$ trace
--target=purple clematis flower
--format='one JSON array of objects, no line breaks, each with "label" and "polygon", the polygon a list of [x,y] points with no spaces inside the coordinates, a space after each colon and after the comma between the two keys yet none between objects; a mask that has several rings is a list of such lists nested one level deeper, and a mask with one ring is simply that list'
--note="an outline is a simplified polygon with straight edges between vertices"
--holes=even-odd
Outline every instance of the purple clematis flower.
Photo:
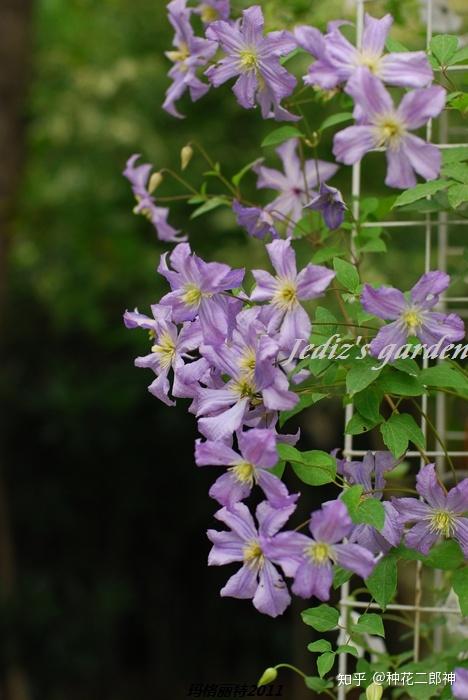
[{"label": "purple clematis flower", "polygon": [[253,599],[253,603],[257,610],[274,618],[283,613],[290,603],[291,599],[284,580],[264,552],[265,542],[275,541],[276,534],[295,510],[294,504],[282,509],[274,509],[266,501],[257,506],[256,515],[259,525],[258,529],[247,507],[242,503],[234,504],[230,509],[222,508],[214,516],[232,529],[225,531],[207,530],[208,537],[213,544],[208,560],[209,565],[223,565],[235,562],[242,562],[242,568],[229,579],[227,583],[221,590],[220,595],[244,599]]},{"label": "purple clematis flower", "polygon": [[335,272],[325,267],[309,264],[298,274],[297,270],[295,253],[289,240],[276,240],[266,246],[271,262],[277,273],[275,277],[263,270],[252,270],[256,285],[251,294],[251,300],[257,302],[269,301],[272,311],[270,319],[269,329],[280,328],[279,342],[282,349],[287,350],[294,345],[297,340],[301,339],[308,340],[311,330],[311,322],[308,314],[299,302],[315,298],[322,294],[335,276]]},{"label": "purple clematis flower", "polygon": [[362,40],[362,48],[358,49],[347,40],[338,28],[347,22],[336,21],[329,23],[328,32],[324,37],[316,28],[305,26],[296,28],[295,36],[299,45],[318,59],[309,69],[308,74],[304,79],[305,84],[316,85],[328,91],[349,80],[357,68],[363,66],[367,68],[378,78],[389,85],[414,88],[424,87],[432,82],[433,74],[425,51],[391,53],[384,55],[386,40],[393,21],[392,16],[388,14],[381,19],[377,19],[365,14],[364,29]]},{"label": "purple clematis flower", "polygon": [[432,180],[438,177],[441,165],[440,151],[433,145],[410,133],[426,124],[430,118],[438,116],[444,107],[446,94],[443,88],[436,86],[411,91],[404,95],[398,108],[395,108],[391,97],[380,81],[368,69],[359,68],[349,82],[344,90],[352,96],[356,104],[359,121],[357,125],[346,128],[335,135],[333,152],[338,161],[351,165],[361,160],[364,154],[376,148],[385,147],[388,167],[385,183],[390,186],[401,189],[413,187],[417,182],[415,172],[426,180]]},{"label": "purple clematis flower", "polygon": [[455,681],[452,685],[451,689],[453,697],[457,700],[468,700],[468,668],[457,667],[459,668],[455,668]]},{"label": "purple clematis flower", "polygon": [[338,500],[324,503],[321,509],[312,513],[309,526],[313,539],[298,532],[282,532],[265,545],[264,553],[274,563],[280,565],[287,576],[294,576],[292,591],[297,595],[304,598],[315,596],[323,601],[329,600],[333,577],[332,562],[365,578],[371,574],[376,562],[371,552],[355,543],[339,543],[351,534],[353,525],[345,504]]},{"label": "purple clematis flower", "polygon": [[194,12],[200,16],[204,24],[209,24],[218,20],[228,20],[230,16],[230,0],[200,0],[198,7],[194,8]]},{"label": "purple clematis flower", "polygon": [[232,208],[236,216],[237,223],[246,230],[249,235],[256,238],[263,239],[270,235],[273,240],[279,237],[276,230],[273,216],[265,209],[257,207],[245,207],[236,200],[233,203]]},{"label": "purple clematis flower", "polygon": [[416,336],[424,343],[430,345],[440,342],[442,349],[452,342],[463,339],[465,331],[462,319],[454,314],[443,314],[430,310],[438,304],[440,294],[446,290],[450,283],[450,277],[445,272],[431,271],[423,275],[409,292],[409,300],[406,299],[402,292],[392,287],[383,287],[376,289],[367,284],[364,287],[361,298],[361,303],[366,311],[384,320],[389,320],[393,322],[380,329],[376,337],[370,344],[371,355],[379,357],[384,348],[390,349],[393,345],[393,351],[387,359],[394,359],[398,349],[403,346],[408,336]]},{"label": "purple clematis flower", "polygon": [[468,517],[463,517],[468,511],[468,478],[464,479],[447,493],[438,481],[434,463],[421,468],[418,474],[416,488],[423,501],[412,498],[393,498],[393,504],[399,513],[403,523],[416,522],[406,534],[405,543],[408,547],[418,550],[423,554],[428,554],[430,549],[440,537],[456,539],[460,545],[465,557],[468,558]]},{"label": "purple clematis flower", "polygon": [[343,200],[341,193],[338,189],[334,188],[322,183],[319,192],[306,207],[313,210],[322,212],[323,218],[326,225],[330,230],[334,230],[338,228],[342,225],[347,207]]},{"label": "purple clematis flower", "polygon": [[238,440],[240,455],[225,443],[220,441],[196,441],[195,458],[198,466],[213,465],[229,466],[228,471],[217,480],[209,491],[209,495],[221,504],[230,508],[233,504],[246,498],[250,493],[254,484],[258,484],[273,507],[284,507],[296,501],[300,494],[290,495],[286,487],[281,480],[270,471],[278,462],[276,433],[272,430],[262,429],[253,429],[246,432],[239,432],[237,436]]},{"label": "purple clematis flower", "polygon": [[293,51],[296,47],[296,43],[290,33],[285,31],[272,32],[264,36],[264,21],[261,6],[256,5],[244,10],[241,20],[234,25],[224,21],[213,22],[208,28],[206,34],[208,38],[218,42],[227,55],[216,65],[209,67],[205,74],[216,88],[234,76],[239,76],[233,90],[240,105],[247,109],[253,108],[258,102],[264,119],[272,117],[278,120],[294,120],[299,119],[280,105],[281,100],[292,93],[297,83],[296,78],[287,71],[280,63],[280,57]]},{"label": "purple clematis flower", "polygon": [[180,332],[171,320],[171,309],[155,303],[152,307],[153,319],[139,313],[137,309],[133,312],[126,311],[124,315],[124,321],[127,328],[140,328],[147,329],[153,342],[150,355],[135,359],[136,367],[151,368],[157,376],[148,388],[149,392],[171,407],[176,403],[169,398],[170,383],[168,377],[171,368],[174,373],[174,379],[172,392],[174,396],[188,396],[187,386],[179,381],[178,373],[185,365],[185,360],[192,359],[188,353],[198,348],[202,339],[199,323],[186,323]]},{"label": "purple clematis flower", "polygon": [[[365,455],[362,461],[352,461],[338,460],[338,470],[351,485],[363,485],[363,498],[374,498],[381,501],[386,482],[384,473],[391,470],[396,466],[397,462],[390,452],[378,451],[373,454],[369,452]],[[356,525],[350,537],[350,542],[356,542],[375,554],[388,552],[391,548],[399,545],[403,534],[403,526],[398,513],[394,507],[389,501],[384,501],[383,505],[385,510],[385,523],[381,532],[369,525],[363,524]]]},{"label": "purple clematis flower", "polygon": [[282,144],[276,150],[284,166],[284,173],[258,164],[253,169],[258,175],[257,188],[264,188],[276,190],[280,193],[266,208],[276,219],[287,223],[287,233],[291,236],[295,225],[302,217],[302,210],[316,193],[315,188],[325,181],[329,179],[337,172],[338,168],[336,164],[318,160],[306,160],[302,169],[300,158],[297,154],[298,140],[294,138],[286,141]]},{"label": "purple clematis flower", "polygon": [[191,252],[190,245],[183,243],[175,247],[169,259],[173,269],[167,266],[167,254],[162,255],[158,270],[168,281],[172,290],[162,298],[160,303],[171,307],[174,323],[192,320],[199,316],[204,337],[210,336],[211,341],[223,342],[229,334],[230,327],[234,322],[235,315],[242,306],[242,302],[222,295],[223,292],[239,287],[243,283],[244,269],[232,269],[227,265],[214,262],[207,263]]},{"label": "purple clematis flower", "polygon": [[134,154],[128,160],[123,174],[130,182],[132,186],[132,190],[138,203],[134,210],[135,213],[144,215],[152,223],[156,230],[159,239],[168,242],[180,242],[186,240],[187,236],[181,236],[179,231],[170,226],[167,221],[169,209],[156,206],[156,202],[149,190],[149,181],[152,168],[152,164],[142,164],[136,167],[136,161],[140,158],[140,154]]},{"label": "purple clematis flower", "polygon": [[175,36],[173,42],[176,50],[166,52],[166,55],[174,64],[169,72],[169,76],[173,81],[172,85],[167,90],[163,108],[172,115],[179,118],[183,118],[176,108],[175,103],[188,89],[193,102],[205,95],[209,89],[209,85],[204,83],[197,77],[196,72],[199,67],[205,66],[218,50],[216,42],[195,36],[190,21],[191,10],[186,7],[186,0],[173,0],[167,5],[169,19],[175,31]]},{"label": "purple clematis flower", "polygon": [[269,411],[290,410],[298,401],[297,395],[289,390],[289,383],[285,374],[277,365],[279,347],[275,340],[269,336],[267,328],[258,318],[261,312],[260,307],[242,311],[237,317],[237,324],[229,343],[201,346],[201,353],[220,374],[229,377],[226,383],[215,388],[202,388],[198,391],[197,404],[197,414],[200,418],[198,425],[200,432],[211,441],[225,440],[249,421],[251,411],[255,410],[255,417],[259,418],[259,411]]}]

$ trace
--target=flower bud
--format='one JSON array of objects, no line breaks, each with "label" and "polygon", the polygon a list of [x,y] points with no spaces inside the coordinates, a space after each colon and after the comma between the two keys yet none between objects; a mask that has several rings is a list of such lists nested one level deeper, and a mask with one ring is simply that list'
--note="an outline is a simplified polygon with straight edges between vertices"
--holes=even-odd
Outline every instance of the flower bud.
[{"label": "flower bud", "polygon": [[366,689],[366,700],[381,700],[383,693],[383,689],[382,685],[372,682]]},{"label": "flower bud", "polygon": [[162,182],[163,181],[163,177],[161,173],[159,172],[154,172],[151,176],[149,181],[148,190],[151,195]]},{"label": "flower bud", "polygon": [[182,171],[186,169],[190,162],[192,158],[193,154],[193,150],[191,146],[189,145],[185,145],[181,150],[181,169]]},{"label": "flower bud", "polygon": [[265,686],[275,681],[278,675],[277,669],[272,667],[268,667],[264,672],[257,684],[257,687]]}]

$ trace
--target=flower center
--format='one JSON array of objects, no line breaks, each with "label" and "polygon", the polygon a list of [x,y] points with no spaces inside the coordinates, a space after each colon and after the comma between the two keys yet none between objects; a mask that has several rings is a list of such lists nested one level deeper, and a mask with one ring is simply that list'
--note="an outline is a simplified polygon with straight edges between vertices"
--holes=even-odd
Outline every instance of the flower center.
[{"label": "flower center", "polygon": [[312,544],[307,548],[306,552],[307,556],[311,559],[313,563],[319,566],[326,564],[332,557],[331,547],[326,543],[321,542],[317,542]]},{"label": "flower center", "polygon": [[183,302],[189,306],[198,306],[203,298],[204,294],[201,290],[195,283],[189,283],[184,286],[184,293],[181,298]]},{"label": "flower center", "polygon": [[248,566],[255,568],[261,568],[264,563],[264,556],[262,550],[258,541],[254,540],[247,544],[243,551],[244,557],[244,563]]},{"label": "flower center", "polygon": [[247,377],[252,378],[255,371],[256,365],[256,356],[254,350],[249,347],[241,359],[239,363],[240,369],[243,370],[243,374]]},{"label": "flower center", "polygon": [[171,61],[175,63],[184,61],[190,57],[190,51],[188,46],[185,42],[181,42],[179,46],[179,50],[175,51],[168,51],[166,54]]},{"label": "flower center", "polygon": [[454,531],[455,522],[455,518],[453,514],[447,511],[441,510],[439,511],[435,511],[431,518],[430,523],[430,527],[433,532],[441,533],[444,537],[451,537]]},{"label": "flower center", "polygon": [[374,54],[363,52],[360,53],[358,60],[358,64],[367,67],[373,74],[378,75],[380,68],[380,56]]},{"label": "flower center", "polygon": [[240,57],[240,65],[241,69],[245,72],[258,69],[258,54],[254,48],[249,48],[241,51],[239,55]]},{"label": "flower center", "polygon": [[405,131],[403,123],[399,120],[397,116],[391,114],[389,115],[382,116],[376,124],[379,138],[379,146],[386,146],[395,149],[399,147],[401,138]]},{"label": "flower center", "polygon": [[291,310],[297,303],[297,292],[296,285],[290,281],[278,280],[279,284],[278,287],[273,296],[272,303],[283,310]]},{"label": "flower center", "polygon": [[201,14],[201,18],[204,23],[209,23],[219,19],[219,13],[217,9],[207,4],[203,3],[200,7]]},{"label": "flower center", "polygon": [[234,391],[238,394],[240,398],[253,398],[255,394],[256,389],[252,382],[247,378],[241,378],[233,383],[233,387]]},{"label": "flower center", "polygon": [[243,462],[229,469],[232,473],[238,482],[243,484],[247,484],[252,488],[255,478],[255,469],[253,465],[247,462]]},{"label": "flower center", "polygon": [[176,351],[176,347],[174,342],[172,338],[168,332],[163,332],[159,337],[159,342],[152,346],[151,350],[155,353],[160,355],[160,363],[162,368],[165,369],[169,368]]},{"label": "flower center", "polygon": [[410,334],[415,334],[415,330],[422,324],[422,318],[420,313],[417,309],[411,308],[402,313],[402,319],[406,326]]}]

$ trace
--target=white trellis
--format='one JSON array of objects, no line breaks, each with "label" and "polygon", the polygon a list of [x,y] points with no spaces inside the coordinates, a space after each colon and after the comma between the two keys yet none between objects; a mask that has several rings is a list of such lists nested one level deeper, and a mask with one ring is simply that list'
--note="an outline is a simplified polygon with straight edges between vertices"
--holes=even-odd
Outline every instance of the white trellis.
[{"label": "white trellis", "polygon": [[[450,247],[449,240],[451,227],[467,226],[466,220],[451,217],[446,213],[440,213],[434,218],[430,213],[418,220],[397,220],[373,222],[362,225],[373,227],[421,229],[424,235],[424,247],[425,253],[424,272],[429,271],[435,264],[439,270],[447,270],[450,255],[459,255],[460,249]],[[425,614],[436,614],[447,615],[460,614],[457,609],[443,606],[422,604],[422,564],[417,561],[414,584],[414,601],[412,605],[393,603],[387,606],[388,610],[401,611],[414,614],[414,633],[413,646],[414,660],[419,661],[421,640],[421,616]],[[435,407],[435,423],[438,434],[444,440],[463,442],[468,437],[464,431],[448,431],[446,423],[446,396],[439,391]],[[345,583],[341,588],[340,609],[342,620],[346,620],[350,610],[379,609],[377,604],[354,600],[350,595],[349,583]],[[359,199],[361,191],[361,164],[357,163],[353,168],[352,179],[353,213],[355,220],[359,220],[360,208]],[[450,132],[447,115],[445,112],[438,122],[438,148],[445,149],[466,145],[448,142]],[[355,0],[356,8],[356,45],[360,47],[363,33],[365,5],[369,0]],[[426,455],[435,459],[441,479],[447,479],[446,464],[446,453],[437,448],[426,451]],[[426,8],[426,47],[428,50],[432,38],[433,0],[425,0]],[[362,456],[367,452],[354,448],[353,436],[345,435],[344,458],[351,459]],[[453,297],[447,296],[440,301],[439,309],[445,310],[456,304],[468,304],[468,297]],[[436,626],[434,633],[434,651],[442,649],[442,630]],[[339,660],[339,674],[347,674],[347,654],[341,654]],[[451,457],[468,457],[468,450],[453,450],[449,447],[447,453]],[[424,394],[421,399],[421,410],[427,415],[429,407],[428,397]],[[347,688],[342,684],[338,689],[338,700],[345,700]],[[432,142],[433,124],[429,121],[426,131],[427,140]],[[353,407],[351,403],[346,409],[345,422],[349,421],[353,414]],[[447,70],[468,71],[468,65],[455,65]],[[344,645],[347,640],[347,632],[342,628],[339,643]],[[441,572],[435,571],[435,587],[441,583]],[[422,431],[426,436],[427,430],[426,420],[422,417],[421,424]],[[419,451],[408,451],[407,457],[421,457]],[[466,310],[456,307],[457,313],[466,317]],[[428,365],[428,359],[423,359],[424,366]],[[424,460],[420,458],[422,465]]]}]

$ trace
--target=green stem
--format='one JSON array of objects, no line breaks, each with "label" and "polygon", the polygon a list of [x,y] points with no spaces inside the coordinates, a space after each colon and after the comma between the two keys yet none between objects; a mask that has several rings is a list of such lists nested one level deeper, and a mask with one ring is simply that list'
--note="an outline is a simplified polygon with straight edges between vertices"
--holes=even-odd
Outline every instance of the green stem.
[{"label": "green stem", "polygon": [[422,408],[414,399],[411,399],[411,402],[417,409],[423,417],[426,423],[429,427],[442,449],[451,469],[455,482],[458,483],[455,467],[446,447],[445,443],[425,411]]}]

